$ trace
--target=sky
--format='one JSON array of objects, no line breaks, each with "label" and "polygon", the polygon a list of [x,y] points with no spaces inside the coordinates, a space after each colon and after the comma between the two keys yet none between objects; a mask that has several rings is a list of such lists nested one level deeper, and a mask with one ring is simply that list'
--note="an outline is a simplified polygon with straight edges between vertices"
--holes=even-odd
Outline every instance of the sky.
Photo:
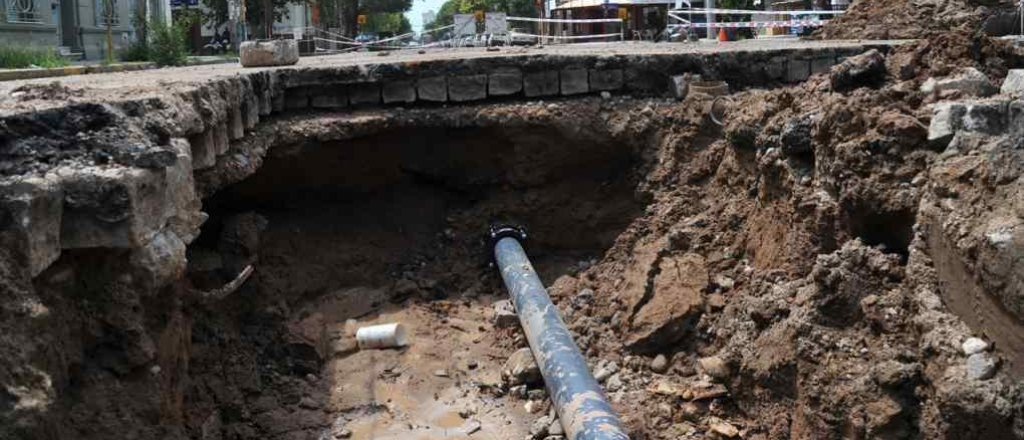
[{"label": "sky", "polygon": [[413,5],[411,10],[406,13],[406,15],[412,26],[413,30],[418,31],[422,30],[424,23],[422,23],[422,13],[429,10],[432,10],[436,13],[443,4],[445,0],[413,0]]}]

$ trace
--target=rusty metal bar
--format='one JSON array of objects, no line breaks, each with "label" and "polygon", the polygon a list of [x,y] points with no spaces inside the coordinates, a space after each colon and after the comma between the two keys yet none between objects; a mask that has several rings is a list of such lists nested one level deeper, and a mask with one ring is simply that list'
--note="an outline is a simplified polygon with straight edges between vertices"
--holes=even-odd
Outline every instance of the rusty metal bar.
[{"label": "rusty metal bar", "polygon": [[509,292],[533,354],[542,373],[546,387],[569,440],[629,440],[629,436],[624,431],[617,415],[610,406],[600,386],[594,378],[558,313],[520,243],[527,235],[520,229],[511,227],[491,228],[491,237],[496,261],[505,285]]}]

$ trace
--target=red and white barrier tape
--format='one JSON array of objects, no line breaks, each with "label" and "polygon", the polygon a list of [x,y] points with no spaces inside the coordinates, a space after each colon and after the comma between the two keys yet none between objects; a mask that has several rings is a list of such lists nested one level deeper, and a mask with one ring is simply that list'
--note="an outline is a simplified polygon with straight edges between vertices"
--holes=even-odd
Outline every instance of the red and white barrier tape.
[{"label": "red and white barrier tape", "polygon": [[724,22],[708,24],[709,23],[692,23],[679,25],[680,27],[699,28],[706,28],[710,27],[717,28],[759,28],[782,27],[791,27],[806,26],[808,27],[821,26],[828,23],[828,20],[791,20],[787,21],[746,22]]}]

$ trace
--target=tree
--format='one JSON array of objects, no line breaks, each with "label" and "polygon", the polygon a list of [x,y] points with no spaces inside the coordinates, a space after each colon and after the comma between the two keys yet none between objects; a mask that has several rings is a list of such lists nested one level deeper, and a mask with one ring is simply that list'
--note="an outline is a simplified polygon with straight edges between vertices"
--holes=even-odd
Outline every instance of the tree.
[{"label": "tree", "polygon": [[[263,38],[267,38],[266,30],[272,23],[267,23],[268,19],[265,9],[268,0],[243,0],[246,6],[246,21],[255,25],[257,36]],[[201,0],[205,10],[203,14],[203,22],[212,28],[217,29],[229,20],[228,0]],[[303,0],[269,0],[272,5],[274,22],[288,17],[288,8],[289,4],[303,3]]]},{"label": "tree", "polygon": [[429,29],[453,24],[453,15],[458,14],[473,13],[477,11],[492,12],[506,12],[509,16],[522,17],[537,17],[537,10],[533,0],[447,0],[439,10],[435,18],[434,22],[425,24],[425,29]]},{"label": "tree", "polygon": [[362,31],[375,33],[380,36],[393,36],[411,32],[411,24],[402,12],[393,12],[391,13],[384,13],[370,14],[366,24],[362,26]]},{"label": "tree", "polygon": [[342,34],[350,38],[355,37],[356,33],[358,16],[364,14],[366,15],[388,13],[403,13],[412,7],[412,0],[331,0],[340,2],[340,6],[338,7]]}]

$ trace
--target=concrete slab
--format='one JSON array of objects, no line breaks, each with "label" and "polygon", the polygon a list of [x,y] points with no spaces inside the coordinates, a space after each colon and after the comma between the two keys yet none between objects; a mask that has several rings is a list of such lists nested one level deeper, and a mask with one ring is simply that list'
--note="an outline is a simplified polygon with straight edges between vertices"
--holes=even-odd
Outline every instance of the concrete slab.
[{"label": "concrete slab", "polygon": [[524,94],[528,97],[536,97],[557,95],[560,89],[559,76],[559,71],[543,71],[541,72],[534,72],[525,74],[523,80]]},{"label": "concrete slab", "polygon": [[821,56],[813,58],[810,62],[810,75],[829,72],[836,63],[836,58],[833,54],[829,56]]},{"label": "concrete slab", "polygon": [[588,75],[588,71],[585,69],[565,69],[560,72],[560,79],[561,95],[570,95],[581,94],[589,92]]},{"label": "concrete slab", "polygon": [[487,89],[488,77],[484,74],[478,74],[476,75],[469,75],[453,76],[448,78],[448,95],[450,100],[454,102],[462,102],[480,100],[487,98]]}]

